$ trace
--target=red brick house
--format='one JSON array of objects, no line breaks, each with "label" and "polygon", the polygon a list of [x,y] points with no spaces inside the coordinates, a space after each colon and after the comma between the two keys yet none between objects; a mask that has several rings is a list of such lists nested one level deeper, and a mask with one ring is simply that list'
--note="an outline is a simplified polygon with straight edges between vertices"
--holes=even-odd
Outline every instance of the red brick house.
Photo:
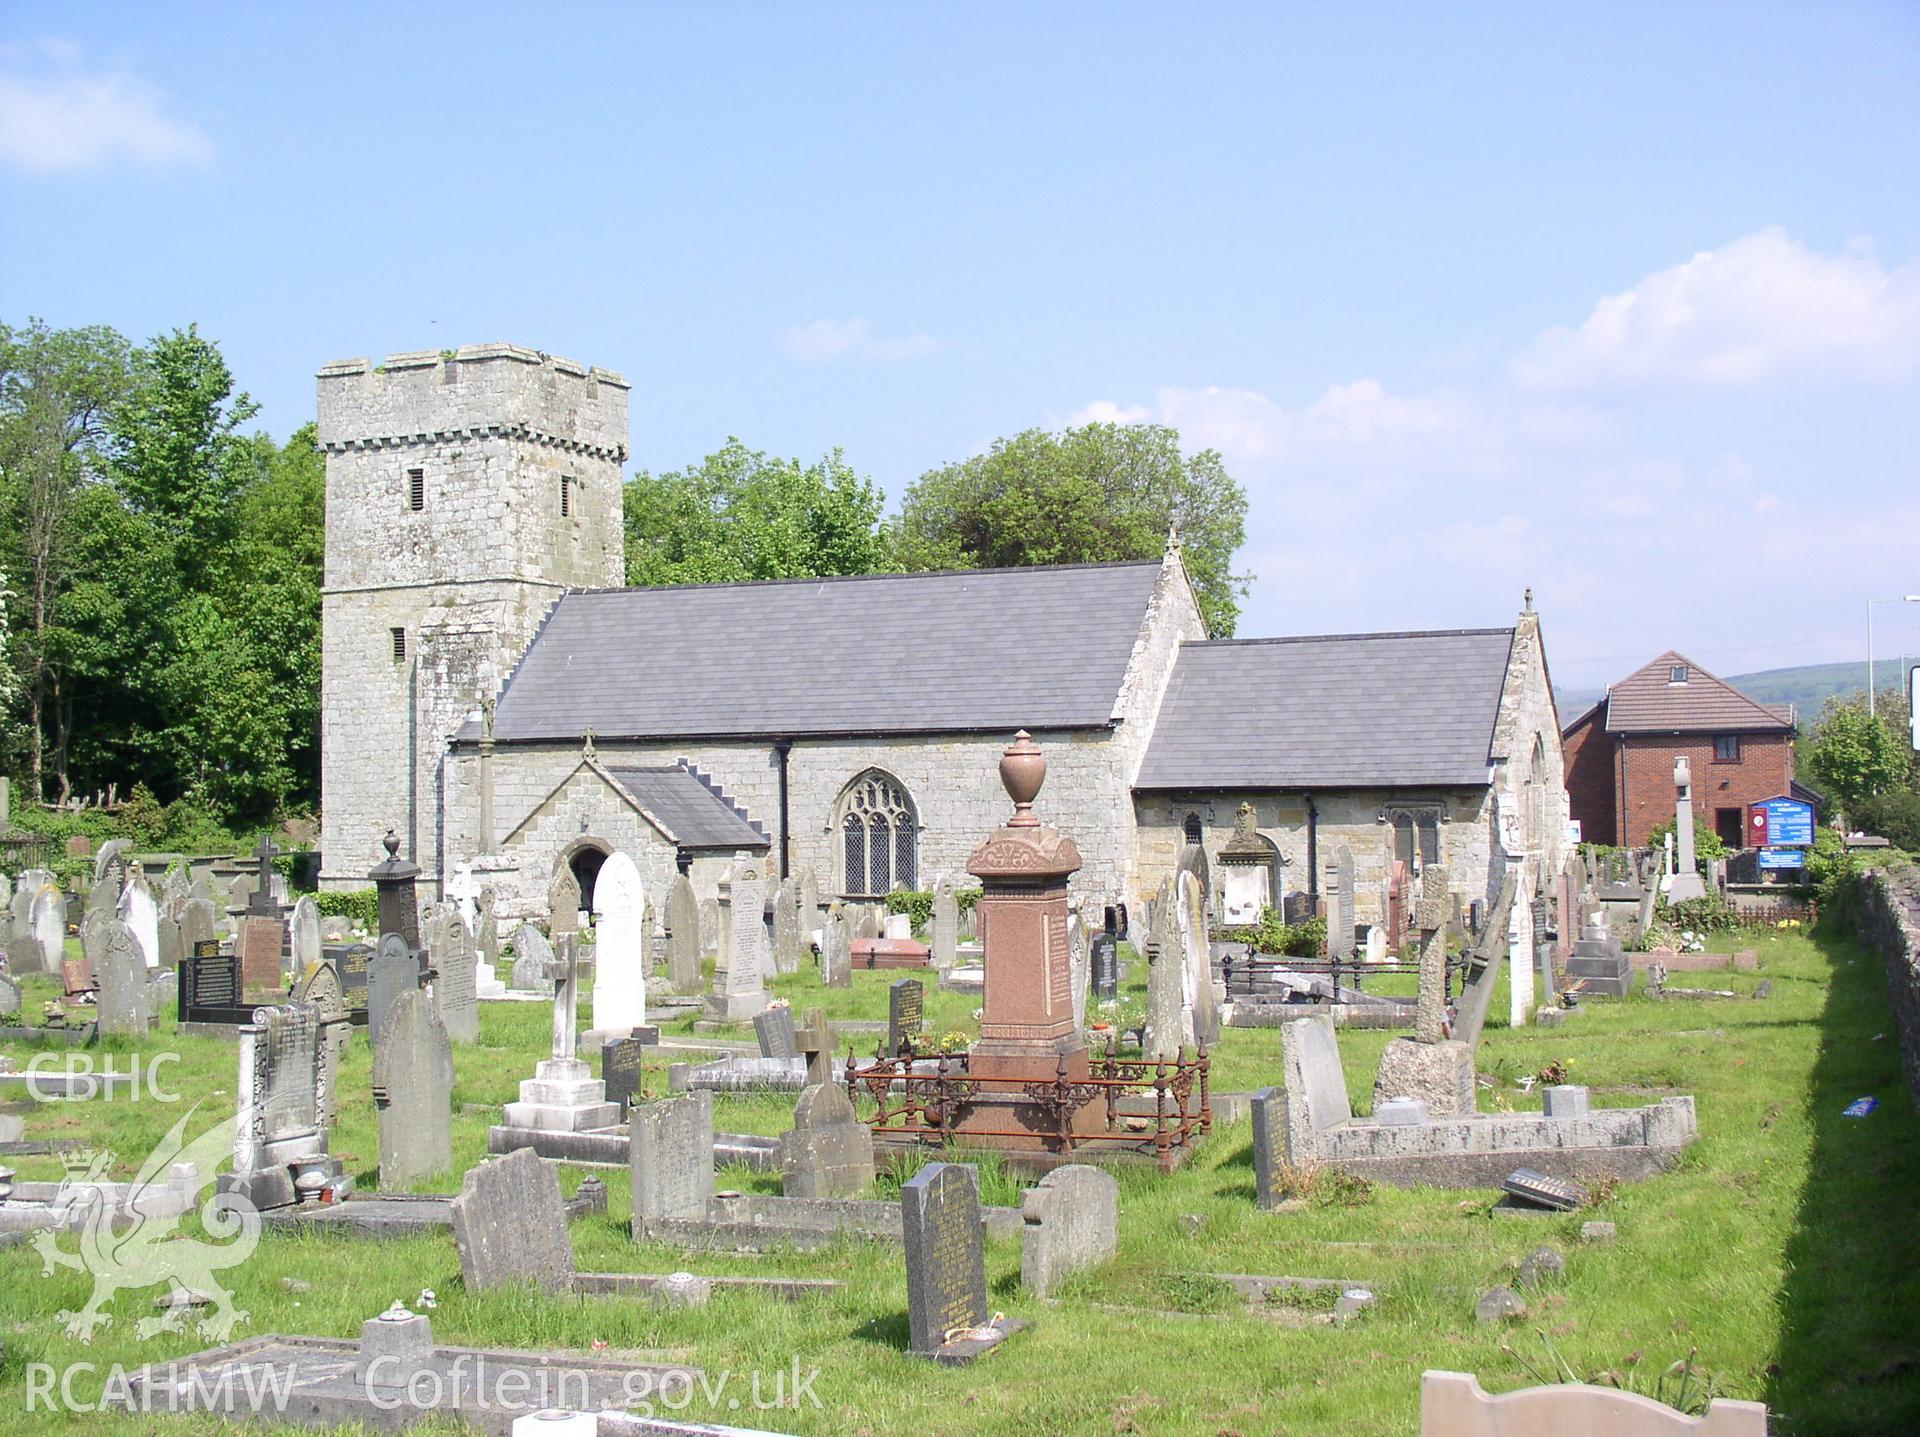
[{"label": "red brick house", "polygon": [[1583,842],[1643,846],[1655,827],[1672,819],[1675,800],[1673,772],[1676,759],[1686,755],[1692,772],[1694,813],[1732,849],[1746,845],[1748,806],[1794,789],[1794,715],[1791,705],[1759,704],[1682,655],[1671,650],[1610,687],[1604,698],[1563,728],[1563,751],[1571,817],[1581,824]]}]

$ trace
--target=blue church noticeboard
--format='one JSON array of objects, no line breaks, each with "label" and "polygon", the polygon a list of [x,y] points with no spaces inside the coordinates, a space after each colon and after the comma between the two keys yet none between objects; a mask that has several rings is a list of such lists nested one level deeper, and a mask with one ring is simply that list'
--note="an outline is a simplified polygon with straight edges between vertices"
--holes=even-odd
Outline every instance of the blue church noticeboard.
[{"label": "blue church noticeboard", "polygon": [[[1812,804],[1788,797],[1777,797],[1752,806],[1754,814],[1765,818],[1764,833],[1756,832],[1753,837],[1760,843],[1769,846],[1811,846],[1814,838],[1814,809]],[[1757,823],[1753,826],[1758,830],[1762,826]]]}]

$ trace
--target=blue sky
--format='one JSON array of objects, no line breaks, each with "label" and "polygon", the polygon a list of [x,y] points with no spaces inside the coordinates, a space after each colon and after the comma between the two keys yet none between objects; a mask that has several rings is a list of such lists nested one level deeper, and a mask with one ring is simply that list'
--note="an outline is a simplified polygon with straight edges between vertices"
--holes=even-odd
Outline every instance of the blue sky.
[{"label": "blue sky", "polygon": [[[1506,623],[1532,585],[1560,683],[1595,687],[1672,645],[1721,672],[1862,656],[1865,600],[1920,588],[1920,5],[982,6],[38,5],[12,0],[0,16],[0,319],[111,324],[137,338],[192,321],[218,340],[278,436],[311,416],[314,368],[333,358],[508,339],[623,371],[633,382],[633,465],[676,468],[737,434],[757,447],[810,456],[836,445],[894,496],[922,471],[1025,427],[1103,416],[1175,422],[1191,447],[1216,446],[1251,494],[1244,635]],[[1920,651],[1920,605],[1877,611],[1882,652]]]}]

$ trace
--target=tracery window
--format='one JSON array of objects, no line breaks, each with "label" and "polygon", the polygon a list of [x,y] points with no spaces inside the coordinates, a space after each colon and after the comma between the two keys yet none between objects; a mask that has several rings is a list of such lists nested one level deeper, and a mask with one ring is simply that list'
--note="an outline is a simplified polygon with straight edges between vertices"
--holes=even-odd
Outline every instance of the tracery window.
[{"label": "tracery window", "polygon": [[918,820],[914,805],[904,786],[891,775],[873,768],[856,777],[843,791],[836,806],[835,824],[841,836],[842,869],[840,891],[848,897],[882,897],[897,883],[912,889],[917,886]]}]

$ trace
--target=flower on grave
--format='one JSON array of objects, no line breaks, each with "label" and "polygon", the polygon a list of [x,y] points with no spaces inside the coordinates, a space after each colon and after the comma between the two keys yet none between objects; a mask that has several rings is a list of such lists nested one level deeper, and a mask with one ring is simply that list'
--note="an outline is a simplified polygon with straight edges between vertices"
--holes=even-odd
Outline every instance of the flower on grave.
[{"label": "flower on grave", "polygon": [[429,1288],[423,1288],[415,1302],[415,1308],[423,1310],[431,1310],[437,1307],[437,1301],[435,1293]]}]

